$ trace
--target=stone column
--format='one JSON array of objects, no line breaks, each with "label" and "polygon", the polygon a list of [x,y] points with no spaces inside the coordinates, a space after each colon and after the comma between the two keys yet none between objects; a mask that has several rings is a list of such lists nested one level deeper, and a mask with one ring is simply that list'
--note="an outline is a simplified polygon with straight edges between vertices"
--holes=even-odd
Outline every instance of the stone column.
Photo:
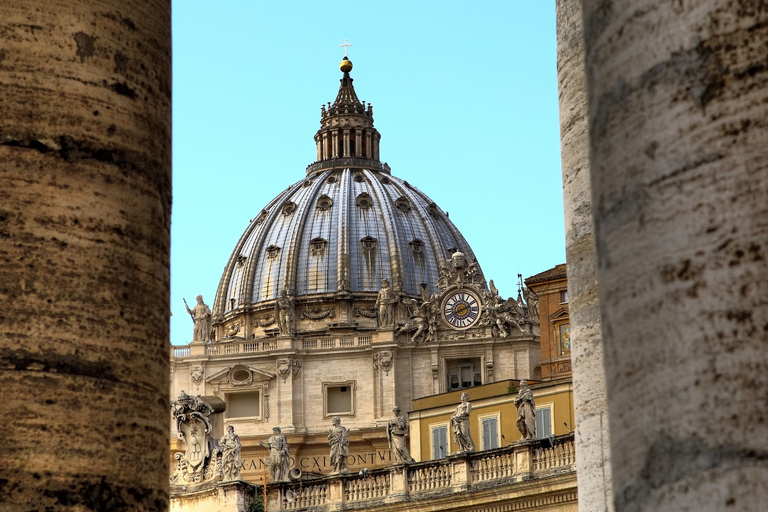
[{"label": "stone column", "polygon": [[366,130],[365,135],[366,139],[365,150],[365,158],[369,159],[373,158],[372,147],[372,134],[370,131]]},{"label": "stone column", "polygon": [[572,349],[571,354],[573,372],[575,420],[575,441],[578,453],[577,466],[579,509],[584,512],[613,511],[608,420],[598,290],[589,161],[589,145],[584,60],[584,39],[581,0],[556,0],[557,28],[558,87],[559,91],[563,190],[566,239],[566,254]]},{"label": "stone column", "polygon": [[328,134],[327,132],[323,132],[322,136],[323,142],[322,141],[323,154],[322,159],[325,160],[329,158],[328,138]]},{"label": "stone column", "polygon": [[3,109],[0,118],[0,330],[0,387],[3,391],[4,421],[0,459],[5,484],[0,487],[0,500],[5,510],[113,510],[160,511],[168,508],[169,270],[171,183],[171,67],[170,0],[70,0],[66,2],[4,0],[0,22],[0,103]]},{"label": "stone column", "polygon": [[361,129],[357,129],[355,135],[355,142],[356,140],[355,149],[355,157],[362,157],[362,134],[360,130]]},{"label": "stone column", "polygon": [[768,199],[768,87],[768,12],[762,3],[731,0],[698,0],[662,3],[631,0],[584,0],[584,16],[590,135],[590,161],[610,425],[613,488],[617,511],[742,511],[763,509],[768,501],[768,351]]},{"label": "stone column", "polygon": [[338,134],[335,130],[333,133],[332,131],[332,147],[331,156],[335,158],[336,157],[340,156],[338,153]]},{"label": "stone column", "polygon": [[350,154],[350,130],[346,128],[343,132],[343,156],[346,157],[352,156]]}]

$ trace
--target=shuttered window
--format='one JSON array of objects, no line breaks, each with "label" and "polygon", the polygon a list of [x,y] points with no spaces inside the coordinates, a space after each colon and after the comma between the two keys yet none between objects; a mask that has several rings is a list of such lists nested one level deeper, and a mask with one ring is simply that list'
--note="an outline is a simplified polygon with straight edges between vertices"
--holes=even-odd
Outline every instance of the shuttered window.
[{"label": "shuttered window", "polygon": [[552,435],[551,414],[551,408],[548,407],[544,408],[536,408],[536,428],[535,437],[538,438],[548,437]]},{"label": "shuttered window", "polygon": [[486,418],[482,419],[482,449],[487,450],[499,447],[498,436],[498,422],[496,416],[491,418]]},{"label": "shuttered window", "polygon": [[432,428],[432,445],[433,459],[437,459],[442,458],[448,455],[448,447],[447,426],[441,426]]}]

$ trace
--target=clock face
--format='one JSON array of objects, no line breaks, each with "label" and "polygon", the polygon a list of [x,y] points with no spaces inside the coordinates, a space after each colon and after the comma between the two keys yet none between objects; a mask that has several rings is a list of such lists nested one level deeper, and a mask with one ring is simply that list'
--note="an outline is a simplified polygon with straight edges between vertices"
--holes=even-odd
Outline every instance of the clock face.
[{"label": "clock face", "polygon": [[443,318],[448,324],[457,329],[466,329],[472,326],[480,318],[480,301],[476,295],[466,290],[452,292],[443,302],[442,313]]}]

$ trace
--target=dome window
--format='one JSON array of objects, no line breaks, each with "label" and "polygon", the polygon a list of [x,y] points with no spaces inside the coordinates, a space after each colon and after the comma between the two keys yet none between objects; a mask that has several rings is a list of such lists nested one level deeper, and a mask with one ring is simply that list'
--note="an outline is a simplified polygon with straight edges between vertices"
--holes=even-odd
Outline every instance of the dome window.
[{"label": "dome window", "polygon": [[266,250],[267,258],[272,259],[274,259],[278,256],[280,249],[278,246],[274,245],[269,245]]},{"label": "dome window", "polygon": [[312,182],[311,180],[305,180],[304,184],[303,182],[303,187],[305,187],[305,188],[310,186]]},{"label": "dome window", "polygon": [[311,240],[310,243],[310,248],[312,255],[316,257],[321,255],[324,253],[327,243],[325,239],[319,237]]},{"label": "dome window", "polygon": [[361,244],[364,251],[368,251],[371,252],[375,250],[376,249],[377,241],[375,238],[368,236],[361,239]]},{"label": "dome window", "polygon": [[333,184],[334,183],[338,180],[337,179],[335,176],[332,176],[327,179],[327,183]]},{"label": "dome window", "polygon": [[258,225],[262,224],[267,217],[268,213],[267,209],[263,209],[258,216],[255,221],[256,225]]},{"label": "dome window", "polygon": [[291,201],[287,201],[283,206],[282,210],[282,214],[285,216],[290,216],[296,209],[296,203],[295,203]]},{"label": "dome window", "polygon": [[361,183],[365,181],[365,179],[362,174],[355,174],[354,178],[353,178],[355,182]]},{"label": "dome window", "polygon": [[236,261],[239,268],[242,268],[245,263],[245,262],[247,259],[247,257],[241,254],[242,255],[239,255]]},{"label": "dome window", "polygon": [[397,209],[404,213],[408,213],[411,209],[410,202],[403,196],[402,196],[395,201],[395,205]]},{"label": "dome window", "polygon": [[387,177],[383,177],[381,180],[382,183],[386,185],[390,184],[391,182],[391,180]]},{"label": "dome window", "polygon": [[431,203],[427,208],[427,211],[429,215],[433,218],[437,219],[438,217],[438,209],[435,203]]},{"label": "dome window", "polygon": [[322,195],[318,200],[316,208],[321,211],[327,211],[332,207],[333,203],[332,199],[326,195]]},{"label": "dome window", "polygon": [[414,253],[421,254],[424,250],[424,242],[418,239],[413,239],[409,244]]},{"label": "dome window", "polygon": [[357,196],[355,203],[356,206],[364,210],[370,209],[373,205],[373,201],[371,197],[366,193],[362,193]]}]

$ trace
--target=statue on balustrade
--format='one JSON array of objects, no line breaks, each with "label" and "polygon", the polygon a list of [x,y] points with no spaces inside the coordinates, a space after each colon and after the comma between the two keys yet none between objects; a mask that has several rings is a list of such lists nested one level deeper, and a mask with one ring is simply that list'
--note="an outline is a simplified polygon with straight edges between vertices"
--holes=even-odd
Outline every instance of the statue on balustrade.
[{"label": "statue on balustrade", "polygon": [[268,467],[270,474],[270,480],[273,482],[287,481],[290,468],[290,448],[285,437],[281,432],[280,427],[274,427],[272,436],[265,442],[260,440],[259,444],[269,450],[269,458],[263,461]]},{"label": "statue on balustrade", "polygon": [[275,311],[278,322],[279,333],[283,336],[288,336],[294,334],[295,306],[295,301],[293,295],[290,294],[289,290],[286,288],[282,290],[281,294],[276,303]]},{"label": "statue on balustrade", "polygon": [[230,424],[227,428],[227,433],[219,439],[219,450],[221,454],[221,474],[222,480],[226,481],[239,480],[240,476],[240,469],[242,464],[241,455],[241,450],[242,446],[238,435],[234,433],[234,427]]},{"label": "statue on balustrade", "polygon": [[329,431],[328,437],[330,448],[330,458],[331,464],[334,468],[333,473],[348,473],[347,458],[349,454],[349,430],[340,425],[340,418],[334,417],[332,420],[332,427]]},{"label": "statue on balustrade", "polygon": [[194,308],[190,309],[185,299],[183,298],[187,312],[190,314],[194,324],[193,331],[193,342],[200,343],[207,343],[210,339],[212,314],[210,308],[205,304],[204,304],[202,295],[198,295],[196,298],[197,303]]},{"label": "statue on balustrade", "polygon": [[430,341],[433,337],[434,332],[430,330],[430,316],[436,316],[432,303],[428,301],[423,302],[420,304],[414,299],[405,299],[406,303],[414,306],[414,311],[410,316],[407,323],[397,328],[395,332],[396,336],[403,332],[409,333],[414,332],[410,339],[414,343],[418,343],[419,335],[423,341]]},{"label": "statue on balustrade", "polygon": [[451,424],[454,437],[454,441],[458,448],[457,453],[462,452],[475,452],[475,446],[470,433],[470,419],[471,405],[468,399],[468,393],[462,393],[461,398],[461,402],[457,407],[451,418]]},{"label": "statue on balustrade", "polygon": [[406,439],[408,432],[408,421],[403,414],[398,406],[393,409],[394,417],[388,422],[387,433],[388,443],[394,457],[396,463],[405,463],[416,462],[410,455],[407,444]]},{"label": "statue on balustrade", "polygon": [[528,287],[523,287],[523,296],[526,303],[527,309],[528,318],[532,323],[537,324],[539,323],[539,297]]},{"label": "statue on balustrade", "polygon": [[532,391],[528,388],[526,380],[521,380],[519,392],[515,400],[515,405],[517,409],[517,416],[516,425],[522,436],[522,439],[533,439],[535,436],[535,405]]},{"label": "statue on balustrade", "polygon": [[377,311],[378,327],[381,328],[387,327],[392,325],[394,321],[394,305],[396,301],[395,295],[387,279],[382,279],[381,284],[382,288],[378,293],[377,299],[375,304]]}]

